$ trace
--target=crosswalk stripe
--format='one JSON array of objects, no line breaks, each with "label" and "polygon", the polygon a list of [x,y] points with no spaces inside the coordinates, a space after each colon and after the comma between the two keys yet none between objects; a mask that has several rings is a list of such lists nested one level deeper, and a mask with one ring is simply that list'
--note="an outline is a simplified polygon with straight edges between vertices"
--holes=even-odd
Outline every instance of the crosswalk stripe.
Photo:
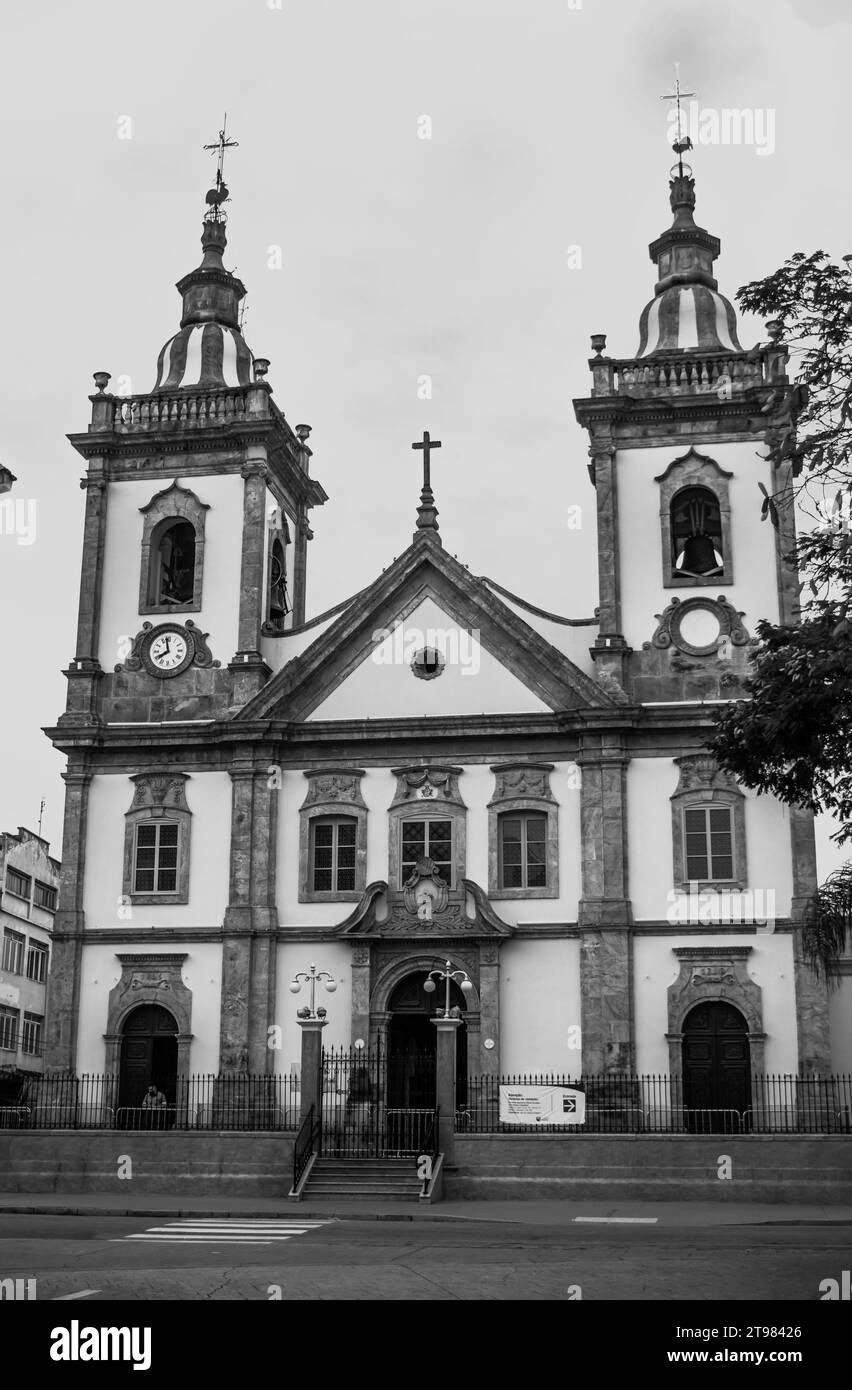
[{"label": "crosswalk stripe", "polygon": [[246,1218],[192,1219],[188,1218],[140,1232],[132,1233],[118,1239],[125,1241],[144,1241],[166,1243],[181,1243],[210,1244],[218,1242],[236,1244],[257,1245],[284,1242],[296,1236],[300,1236],[329,1223],[323,1220],[299,1222],[291,1218]]}]

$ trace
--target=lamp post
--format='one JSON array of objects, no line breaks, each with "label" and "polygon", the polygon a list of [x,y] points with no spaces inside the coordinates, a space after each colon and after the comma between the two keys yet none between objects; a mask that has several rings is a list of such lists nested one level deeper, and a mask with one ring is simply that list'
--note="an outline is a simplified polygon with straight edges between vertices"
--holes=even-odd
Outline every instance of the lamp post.
[{"label": "lamp post", "polygon": [[302,1020],[315,1019],[326,1019],[327,1011],[321,1008],[317,1011],[315,1004],[316,986],[318,982],[325,982],[325,988],[330,994],[336,991],[337,985],[332,975],[326,971],[317,971],[316,965],[312,963],[309,968],[309,972],[296,972],[288,987],[291,993],[296,994],[300,992],[303,982],[310,985],[310,1005],[297,1011],[297,1018]]},{"label": "lamp post", "polygon": [[457,981],[464,995],[468,996],[473,991],[473,985],[466,971],[454,967],[448,959],[443,970],[437,969],[430,971],[424,984],[424,991],[431,994],[436,991],[438,981],[445,981],[445,1006],[432,1021],[437,1030],[436,1083],[436,1106],[439,1111],[439,1148],[444,1158],[445,1165],[451,1164],[454,1158],[457,1031],[461,1024],[461,1017],[452,1017],[450,1006],[450,981]]},{"label": "lamp post", "polygon": [[300,992],[303,983],[310,985],[310,1004],[297,1010],[297,1019],[302,1032],[301,1057],[301,1093],[300,1116],[303,1122],[312,1108],[320,1115],[322,1088],[322,1030],[327,1024],[327,1011],[324,1007],[316,1008],[316,988],[318,982],[322,982],[329,993],[333,993],[338,985],[328,971],[318,971],[316,965],[312,963],[308,972],[303,971],[297,972],[289,984],[290,993],[296,994]]}]

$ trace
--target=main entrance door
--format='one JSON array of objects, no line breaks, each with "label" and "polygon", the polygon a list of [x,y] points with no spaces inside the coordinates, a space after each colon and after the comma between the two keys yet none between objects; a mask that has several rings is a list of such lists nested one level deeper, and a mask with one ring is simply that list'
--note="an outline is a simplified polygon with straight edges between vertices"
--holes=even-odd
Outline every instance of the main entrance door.
[{"label": "main entrance door", "polygon": [[747,1023],[741,1012],[725,1001],[708,1001],[693,1008],[683,1023],[683,1090],[689,1128],[697,1132],[737,1132],[748,1124],[745,1114],[751,1105],[750,1052]]},{"label": "main entrance door", "polygon": [[160,1006],[148,1004],[139,1006],[127,1018],[122,1033],[119,1091],[119,1106],[124,1124],[139,1119],[141,1111],[150,1123],[158,1115],[163,1123],[175,1104],[177,1067],[177,1024],[172,1014]]},{"label": "main entrance door", "polygon": [[[443,1007],[446,984],[440,982],[436,993],[427,994],[423,987],[427,977],[427,972],[417,972],[400,982],[389,999],[388,1008],[392,1015],[388,1036],[388,1107],[410,1109],[435,1108],[437,1030],[432,1021],[437,1007]],[[467,1051],[466,1025],[457,1029],[456,1108],[466,1103]],[[465,1008],[464,994],[455,982],[451,980],[450,995],[451,1008],[457,1008],[463,1020]]]}]

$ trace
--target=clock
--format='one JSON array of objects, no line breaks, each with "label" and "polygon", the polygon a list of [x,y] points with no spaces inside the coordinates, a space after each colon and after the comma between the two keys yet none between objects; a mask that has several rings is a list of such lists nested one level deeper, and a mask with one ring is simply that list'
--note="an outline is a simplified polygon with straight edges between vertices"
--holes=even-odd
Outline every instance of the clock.
[{"label": "clock", "polygon": [[172,677],[180,674],[191,665],[195,656],[195,646],[192,634],[185,628],[176,624],[162,624],[152,628],[145,636],[140,653],[143,664],[150,674],[160,678]]}]

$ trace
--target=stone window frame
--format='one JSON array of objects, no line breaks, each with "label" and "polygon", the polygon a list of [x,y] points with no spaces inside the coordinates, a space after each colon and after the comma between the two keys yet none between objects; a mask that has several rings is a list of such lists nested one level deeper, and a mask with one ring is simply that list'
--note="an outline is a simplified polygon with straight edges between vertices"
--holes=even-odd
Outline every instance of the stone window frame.
[{"label": "stone window frame", "polygon": [[[189,901],[189,874],[192,813],[186,801],[185,783],[189,780],[188,774],[170,772],[165,774],[155,773],[134,774],[130,779],[134,786],[134,794],[131,806],[125,814],[125,834],[123,876],[123,896],[130,904],[167,906],[186,905]],[[139,893],[134,890],[135,866],[136,826],[156,822],[178,824],[177,885],[174,892],[159,893],[155,892]]]},{"label": "stone window frame", "polygon": [[[300,810],[299,867],[299,883],[298,902],[303,903],[358,902],[366,889],[368,810],[361,791],[361,780],[365,774],[364,769],[341,768],[304,770],[303,775],[308,781],[308,789]],[[311,821],[331,816],[337,818],[350,817],[356,821],[355,870],[354,889],[342,891],[313,890],[311,868]]]},{"label": "stone window frame", "polygon": [[[699,890],[742,892],[748,887],[745,820],[745,796],[733,778],[719,768],[711,756],[697,754],[674,759],[680,773],[677,787],[670,799],[672,809],[673,877],[674,889],[687,892],[695,882]],[[685,810],[695,807],[704,809],[710,806],[724,806],[731,809],[733,876],[730,880],[713,879],[689,880],[686,876]]]},{"label": "stone window frame", "polygon": [[[733,585],[733,567],[729,481],[734,475],[720,466],[715,460],[691,448],[688,452],[673,460],[655,480],[659,485],[663,583],[664,588],[698,588]],[[722,533],[723,561],[722,574],[699,577],[675,575],[672,568],[672,536],[671,513],[673,501],[680,492],[693,487],[703,487],[713,494],[719,506]]]},{"label": "stone window frame", "polygon": [[[558,805],[551,790],[550,777],[555,765],[548,763],[515,762],[490,767],[496,778],[494,793],[488,805],[488,870],[489,898],[493,900],[515,900],[557,898],[559,894],[558,839]],[[503,888],[500,883],[500,816],[521,811],[543,812],[547,817],[546,838],[546,883],[544,887],[526,888]]]},{"label": "stone window frame", "polygon": [[[290,522],[282,506],[276,506],[271,512],[267,520],[266,567],[264,622],[271,631],[279,632],[285,630],[287,618],[293,618],[293,596],[287,584],[287,569],[288,547],[292,545]],[[273,550],[276,542],[280,543],[283,552],[284,562],[285,591],[289,607],[283,618],[273,619],[271,615],[271,585]]]},{"label": "stone window frame", "polygon": [[452,843],[451,850],[452,882],[448,889],[448,901],[453,902],[463,901],[465,895],[467,808],[459,793],[458,780],[463,768],[444,765],[415,765],[391,770],[397,779],[397,788],[388,813],[389,842],[388,899],[391,903],[404,901],[404,886],[400,881],[402,856],[401,847],[402,821],[426,819],[450,820]]},{"label": "stone window frame", "polygon": [[[176,478],[168,488],[158,493],[144,506],[139,509],[144,518],[141,557],[138,613],[145,614],[201,612],[204,560],[206,512],[211,508],[202,502],[192,490],[184,488]],[[163,523],[170,520],[190,521],[195,531],[195,559],[192,601],[180,604],[152,603],[151,596],[154,577],[152,570],[157,558],[157,544]]]}]

